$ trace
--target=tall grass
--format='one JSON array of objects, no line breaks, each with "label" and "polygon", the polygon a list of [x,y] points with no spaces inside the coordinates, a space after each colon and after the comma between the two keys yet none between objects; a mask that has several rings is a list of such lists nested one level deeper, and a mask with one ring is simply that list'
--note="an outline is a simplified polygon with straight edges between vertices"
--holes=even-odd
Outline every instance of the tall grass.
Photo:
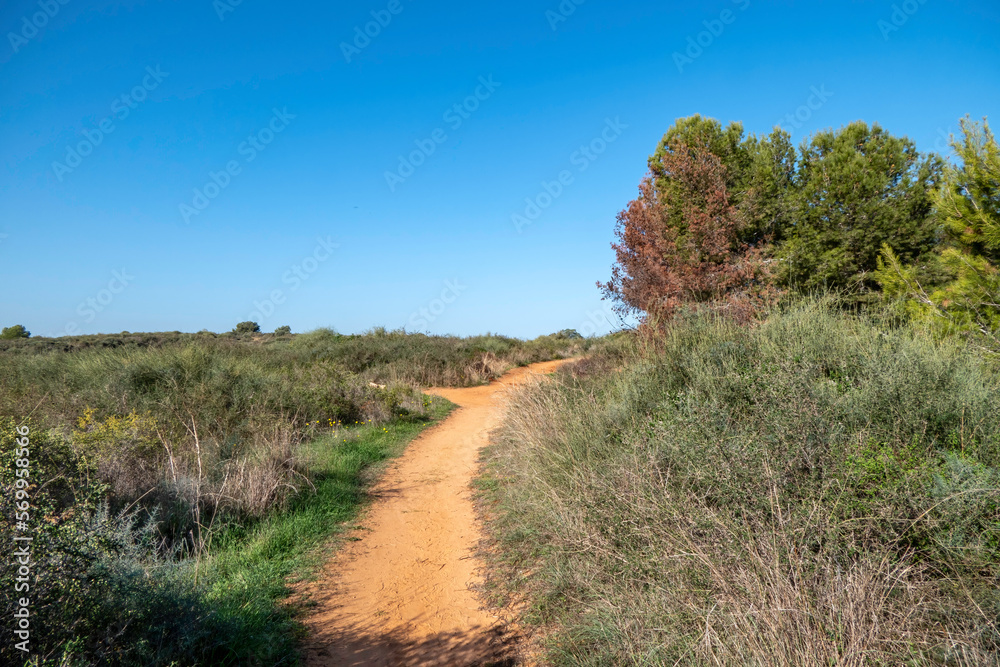
[{"label": "tall grass", "polygon": [[204,335],[158,338],[148,346],[73,347],[71,352],[51,352],[47,346],[4,353],[0,370],[0,416],[35,417],[43,426],[59,430],[79,453],[93,462],[101,479],[108,483],[113,509],[139,501],[144,508],[157,510],[165,549],[182,540],[188,550],[201,550],[220,519],[261,516],[310,484],[297,456],[298,444],[318,433],[364,424],[386,424],[402,416],[422,415],[425,406],[418,387],[430,384],[476,384],[494,379],[512,365],[574,353],[589,342],[552,335],[528,342],[493,335],[464,339],[374,330],[367,335],[345,336],[324,330],[298,336],[249,339]]},{"label": "tall grass", "polygon": [[452,336],[432,336],[374,329],[363,335],[344,336],[328,329],[323,329],[295,337],[290,346],[295,353],[304,359],[332,361],[361,375],[366,379],[380,383],[391,382],[409,382],[424,386],[470,386],[492,381],[511,368],[545,360],[576,356],[590,347],[594,341],[573,336],[576,332],[562,332],[528,341],[492,334],[463,338]]},{"label": "tall grass", "polygon": [[[512,365],[574,353],[590,343],[561,335],[528,342],[491,335],[469,339],[413,335],[377,330],[362,336],[342,336],[328,330],[300,336],[137,335],[13,343],[0,348],[0,538],[11,544],[15,512],[14,426],[30,424],[33,437],[31,494],[38,576],[33,588],[35,653],[46,665],[292,664],[298,625],[279,601],[288,591],[284,578],[308,564],[311,551],[330,538],[365,499],[364,489],[377,462],[396,454],[429,420],[442,414],[441,407],[420,392],[420,384],[475,384],[491,380]],[[1,631],[0,662],[19,664],[7,626]],[[12,591],[17,562],[0,563],[0,585]],[[4,609],[13,614],[13,600],[4,597]]]},{"label": "tall grass", "polygon": [[[10,623],[0,627],[0,664],[93,665],[295,665],[301,628],[297,616],[302,606],[286,604],[290,578],[304,576],[321,563],[331,540],[356,514],[366,500],[366,487],[373,481],[382,462],[401,453],[408,441],[449,410],[450,404],[435,397],[425,418],[400,419],[388,426],[367,425],[340,434],[327,433],[304,444],[299,454],[310,475],[311,487],[262,519],[227,524],[201,558],[171,559],[157,550],[155,527],[134,512],[115,513],[109,510],[101,486],[88,479],[86,462],[75,456],[72,448],[53,433],[32,429],[32,476],[47,483],[33,486],[31,532],[34,577],[31,582],[31,653],[37,662],[27,661],[14,647]],[[0,485],[6,491],[13,487],[12,453],[13,421],[0,420]],[[12,543],[14,495],[6,492],[0,499],[0,539]],[[0,586],[13,591],[18,563],[13,558],[0,562]],[[15,609],[14,596],[4,596],[0,609],[8,619]]]},{"label": "tall grass", "polygon": [[703,314],[683,317],[623,359],[593,359],[515,394],[487,459],[481,489],[493,542],[491,586],[495,601],[516,610],[552,664],[726,665],[998,664],[997,616],[1000,606],[1000,381],[994,368],[970,352],[871,317],[855,318],[809,301],[786,309],[751,329]]}]

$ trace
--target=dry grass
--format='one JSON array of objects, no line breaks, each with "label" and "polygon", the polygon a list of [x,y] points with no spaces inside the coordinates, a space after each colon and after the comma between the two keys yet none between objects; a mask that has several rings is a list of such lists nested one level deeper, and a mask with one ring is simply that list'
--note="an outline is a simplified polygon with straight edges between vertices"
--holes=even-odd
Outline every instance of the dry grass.
[{"label": "dry grass", "polygon": [[651,349],[637,350],[619,372],[620,359],[595,359],[561,372],[558,382],[529,385],[510,396],[506,420],[495,436],[481,484],[490,531],[491,591],[494,602],[512,609],[535,635],[546,662],[559,665],[998,665],[997,619],[1000,560],[996,548],[1000,514],[996,506],[1000,396],[996,374],[970,354],[935,345],[908,332],[852,321],[814,304],[777,315],[757,329],[744,329],[707,317],[679,324]]}]

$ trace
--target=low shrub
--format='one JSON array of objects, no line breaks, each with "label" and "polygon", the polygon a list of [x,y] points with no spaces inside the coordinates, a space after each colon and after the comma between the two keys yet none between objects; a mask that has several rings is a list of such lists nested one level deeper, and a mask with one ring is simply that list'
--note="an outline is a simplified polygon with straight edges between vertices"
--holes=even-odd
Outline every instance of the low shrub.
[{"label": "low shrub", "polygon": [[[212,663],[216,649],[231,630],[202,603],[183,566],[157,555],[155,530],[150,522],[141,522],[135,512],[111,513],[105,498],[106,486],[96,481],[90,463],[76,455],[68,441],[30,421],[19,424],[8,418],[0,419],[0,538],[7,544],[29,544],[31,573],[26,577],[18,575],[19,562],[13,556],[0,562],[0,585],[8,592],[21,582],[29,588],[2,597],[3,617],[11,619],[22,596],[30,601],[28,649],[45,664],[74,665],[172,664]],[[26,530],[17,529],[15,445],[16,426],[29,427],[30,506]],[[0,629],[0,662],[20,665],[25,656],[16,647],[13,623],[4,623]],[[30,536],[31,542],[14,542],[14,536]]]},{"label": "low shrub", "polygon": [[538,628],[546,657],[555,664],[747,664],[751,665],[996,664],[1000,657],[996,622],[1000,604],[1000,477],[1000,379],[992,365],[962,347],[933,340],[873,315],[853,317],[811,300],[777,312],[755,327],[743,327],[706,313],[681,315],[658,337],[630,352],[565,367],[554,381],[530,385],[512,397],[509,413],[487,456],[481,487],[495,548],[486,550],[495,568],[491,581],[494,600],[520,610],[523,623]]}]

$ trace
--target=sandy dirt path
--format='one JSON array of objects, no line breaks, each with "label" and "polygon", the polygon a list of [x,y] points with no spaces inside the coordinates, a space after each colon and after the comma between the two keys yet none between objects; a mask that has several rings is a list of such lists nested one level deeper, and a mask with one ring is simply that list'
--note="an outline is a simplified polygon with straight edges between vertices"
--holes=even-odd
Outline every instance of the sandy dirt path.
[{"label": "sandy dirt path", "polygon": [[363,528],[327,564],[308,592],[317,605],[306,621],[310,633],[304,645],[308,666],[495,665],[507,664],[499,619],[481,608],[472,589],[481,584],[473,551],[480,537],[469,486],[476,471],[478,453],[500,417],[499,398],[506,388],[520,383],[533,374],[553,372],[564,361],[552,361],[513,370],[489,386],[426,390],[444,397],[459,406],[447,419],[419,436],[393,464],[373,490],[376,500],[362,521]]}]

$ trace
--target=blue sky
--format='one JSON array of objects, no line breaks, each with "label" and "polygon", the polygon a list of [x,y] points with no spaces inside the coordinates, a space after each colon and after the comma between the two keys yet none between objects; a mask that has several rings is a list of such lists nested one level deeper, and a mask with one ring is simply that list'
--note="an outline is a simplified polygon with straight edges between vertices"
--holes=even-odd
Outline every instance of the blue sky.
[{"label": "blue sky", "polygon": [[36,335],[130,331],[226,331],[242,320],[257,319],[266,332],[286,323],[297,332],[327,325],[349,333],[380,325],[463,335],[491,331],[527,338],[565,328],[607,331],[595,282],[609,277],[615,216],[635,194],[657,140],[676,118],[696,113],[743,122],[748,132],[765,133],[782,121],[797,143],[813,131],[862,119],[914,139],[922,150],[943,150],[960,117],[992,115],[1000,100],[1000,7],[992,0],[805,2],[748,0],[672,3],[537,0],[487,3],[378,0],[355,2],[8,0],[0,8],[0,314],[3,326],[21,322]]}]

